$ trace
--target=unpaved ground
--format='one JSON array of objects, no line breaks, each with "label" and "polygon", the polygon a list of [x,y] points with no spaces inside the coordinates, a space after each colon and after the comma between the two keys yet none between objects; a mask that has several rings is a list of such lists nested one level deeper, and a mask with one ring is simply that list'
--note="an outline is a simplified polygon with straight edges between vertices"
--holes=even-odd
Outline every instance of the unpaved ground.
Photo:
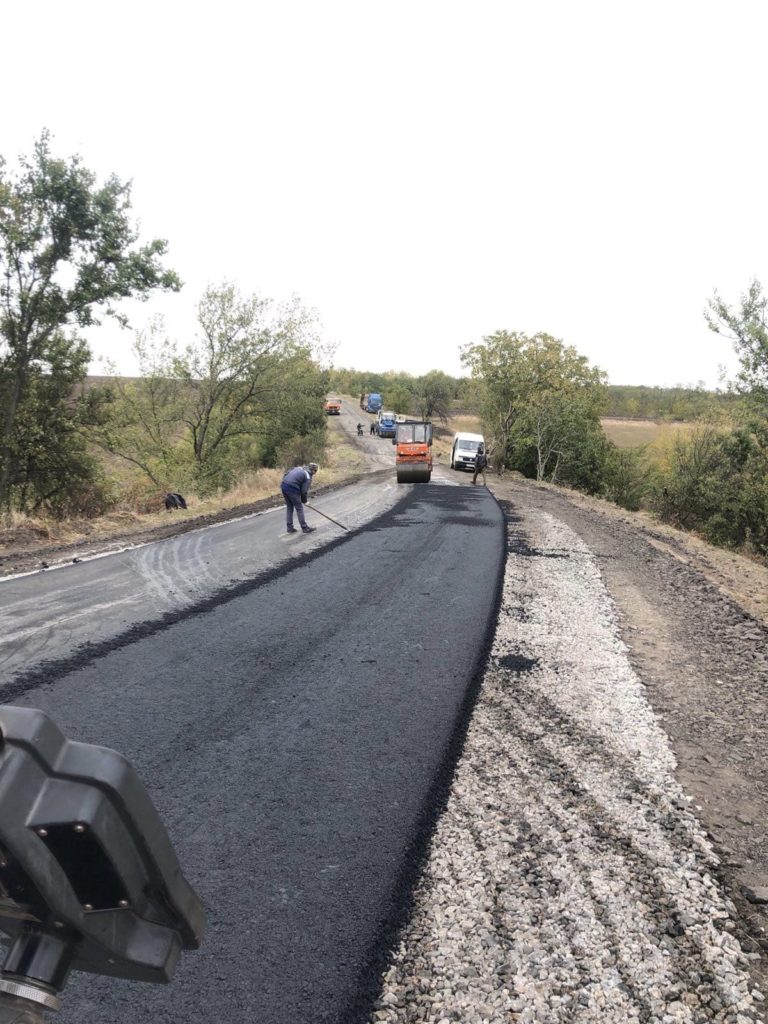
[{"label": "unpaved ground", "polygon": [[[592,550],[608,590],[617,607],[623,637],[630,649],[631,662],[646,688],[648,699],[668,734],[678,762],[677,778],[701,809],[697,812],[722,858],[725,885],[741,912],[744,944],[748,949],[768,951],[768,704],[768,570],[746,558],[712,548],[697,539],[594,500],[518,481],[492,485],[499,497],[505,494],[522,507],[546,510],[571,526]],[[766,901],[754,902],[754,894]]]}]

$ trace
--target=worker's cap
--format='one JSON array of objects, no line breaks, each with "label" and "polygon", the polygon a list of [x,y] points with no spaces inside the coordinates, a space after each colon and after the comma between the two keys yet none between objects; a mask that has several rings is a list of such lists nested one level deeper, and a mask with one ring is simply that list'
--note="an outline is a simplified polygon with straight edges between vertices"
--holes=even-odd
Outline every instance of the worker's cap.
[{"label": "worker's cap", "polygon": [[314,475],[319,469],[318,464],[310,461],[307,468],[310,473]]}]

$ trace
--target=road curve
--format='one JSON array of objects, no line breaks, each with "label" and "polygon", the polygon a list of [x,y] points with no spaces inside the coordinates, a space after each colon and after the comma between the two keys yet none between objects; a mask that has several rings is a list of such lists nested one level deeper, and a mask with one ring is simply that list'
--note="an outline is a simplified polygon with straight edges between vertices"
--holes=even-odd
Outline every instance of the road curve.
[{"label": "road curve", "polygon": [[209,928],[202,950],[184,958],[171,988],[153,988],[76,975],[67,989],[58,1024],[93,1018],[101,1023],[226,1021],[230,1024],[317,1024],[357,1020],[375,976],[376,956],[406,902],[409,881],[439,806],[443,783],[468,715],[473,688],[495,618],[505,553],[503,516],[489,491],[432,484],[407,489],[397,505],[337,545],[274,568],[271,577],[239,584],[228,596],[188,610],[171,624],[147,624],[133,642],[47,667],[45,678],[14,700],[49,712],[71,738],[117,747],[135,763],[169,828],[185,871],[207,906]]}]

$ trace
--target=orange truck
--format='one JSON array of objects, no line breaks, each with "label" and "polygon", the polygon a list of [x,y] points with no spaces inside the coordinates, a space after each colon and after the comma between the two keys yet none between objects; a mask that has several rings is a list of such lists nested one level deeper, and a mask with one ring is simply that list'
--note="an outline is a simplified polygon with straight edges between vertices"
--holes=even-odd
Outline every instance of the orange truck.
[{"label": "orange truck", "polygon": [[423,421],[397,422],[395,436],[392,442],[396,447],[396,470],[398,483],[430,482],[433,465],[431,450],[433,435],[433,424]]},{"label": "orange truck", "polygon": [[324,410],[327,415],[341,415],[341,400],[334,398],[329,398],[324,405]]}]

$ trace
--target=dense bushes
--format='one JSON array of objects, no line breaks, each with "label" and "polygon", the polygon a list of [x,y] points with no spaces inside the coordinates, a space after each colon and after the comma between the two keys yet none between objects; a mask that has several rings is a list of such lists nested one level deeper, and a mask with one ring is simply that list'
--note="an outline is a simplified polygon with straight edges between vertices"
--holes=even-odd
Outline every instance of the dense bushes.
[{"label": "dense bushes", "polygon": [[607,451],[603,468],[602,493],[609,500],[629,510],[636,511],[641,508],[648,493],[651,474],[646,447],[634,448],[619,448],[611,444]]},{"label": "dense bushes", "polygon": [[764,555],[768,553],[768,440],[758,426],[750,424],[722,433],[707,425],[697,428],[689,438],[677,438],[669,465],[660,473],[652,488],[649,503],[663,520],[684,528],[697,531],[713,543],[731,547],[745,546]]},{"label": "dense bushes", "polygon": [[647,507],[671,525],[697,532],[714,544],[736,548],[743,547],[762,555],[768,555],[768,430],[758,421],[727,428],[703,422],[688,434],[678,433],[666,453],[650,446],[634,448],[610,448],[604,464],[602,495],[631,511]]}]

